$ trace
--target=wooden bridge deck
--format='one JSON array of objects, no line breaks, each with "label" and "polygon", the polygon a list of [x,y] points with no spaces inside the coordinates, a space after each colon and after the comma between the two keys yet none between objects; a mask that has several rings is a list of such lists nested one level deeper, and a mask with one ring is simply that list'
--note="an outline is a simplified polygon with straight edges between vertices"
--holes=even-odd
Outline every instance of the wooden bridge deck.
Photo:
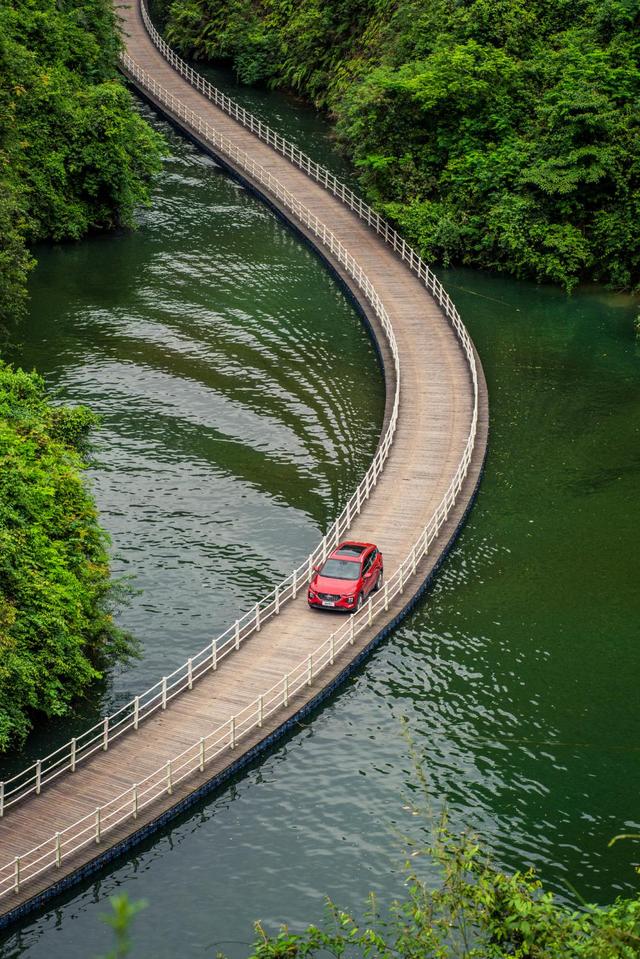
[{"label": "wooden bridge deck", "polygon": [[[448,320],[420,281],[395,254],[362,220],[295,166],[224,113],[179,75],[153,45],[136,6],[121,6],[128,56],[178,101],[195,112],[270,172],[332,231],[371,279],[390,317],[396,336],[401,372],[400,404],[395,438],[381,477],[349,532],[354,538],[377,542],[384,554],[386,575],[391,577],[442,500],[461,459],[470,431],[473,398],[468,363]],[[303,591],[202,680],[132,731],[43,789],[42,794],[25,798],[0,819],[0,868],[138,782],[240,711],[318,647],[337,626],[337,616],[309,611]],[[229,749],[132,818],[105,833],[68,858],[0,898],[0,921],[8,921],[38,904],[99,861],[103,861],[159,823],[210,782],[221,778],[272,737],[334,682],[410,604],[440,560],[468,508],[479,478],[486,448],[487,420],[486,391],[478,362],[480,403],[477,438],[467,476],[434,548],[421,561],[402,594],[315,680]],[[388,399],[396,387],[393,364],[377,316],[338,261],[333,264],[365,311],[382,353]],[[176,114],[146,90],[144,94],[168,116]],[[253,184],[278,208],[282,205],[259,184]]]}]

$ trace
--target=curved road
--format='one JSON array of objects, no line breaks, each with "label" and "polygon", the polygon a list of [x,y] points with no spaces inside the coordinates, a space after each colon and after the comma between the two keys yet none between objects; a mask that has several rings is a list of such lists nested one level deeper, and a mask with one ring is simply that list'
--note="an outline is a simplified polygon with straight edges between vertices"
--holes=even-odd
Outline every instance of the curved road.
[{"label": "curved road", "polygon": [[[466,478],[435,545],[421,561],[403,591],[312,684],[296,693],[258,728],[250,729],[237,743],[134,816],[97,837],[92,832],[83,848],[67,856],[63,845],[58,866],[51,837],[148,776],[255,700],[325,641],[344,620],[308,610],[304,589],[225,660],[169,705],[81,765],[7,811],[0,824],[0,923],[14,918],[140,838],[266,745],[347,673],[361,656],[407,611],[443,557],[471,502],[481,473],[487,439],[487,398],[478,357],[479,413],[475,445]],[[338,261],[268,189],[179,117],[178,103],[199,116],[272,175],[329,229],[367,275],[383,303],[395,332],[401,373],[399,413],[393,445],[379,480],[350,528],[350,537],[378,543],[384,555],[386,577],[392,577],[443,498],[464,454],[472,422],[473,394],[468,362],[451,325],[424,285],[372,229],[325,189],[218,108],[177,73],[151,42],[137,6],[122,6],[127,55],[139,67],[135,84],[161,111],[262,195],[316,246],[352,292],[366,316],[382,354],[387,394],[386,425],[396,386],[394,367],[379,319],[362,292]],[[17,892],[10,883],[11,863],[42,842],[43,872],[28,879],[28,865],[38,854],[21,859]],[[155,81],[155,92],[141,79],[143,72]]]}]

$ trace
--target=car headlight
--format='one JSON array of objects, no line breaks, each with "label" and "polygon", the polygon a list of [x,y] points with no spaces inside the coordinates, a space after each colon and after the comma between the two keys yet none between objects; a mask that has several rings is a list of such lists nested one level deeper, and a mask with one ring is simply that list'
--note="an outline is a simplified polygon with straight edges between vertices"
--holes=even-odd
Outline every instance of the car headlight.
[{"label": "car headlight", "polygon": [[349,603],[353,603],[355,600],[355,596],[350,596],[346,598],[346,601]]},{"label": "car headlight", "polygon": [[316,594],[313,590],[309,589],[308,594],[309,598],[315,599],[316,597],[317,599]]}]

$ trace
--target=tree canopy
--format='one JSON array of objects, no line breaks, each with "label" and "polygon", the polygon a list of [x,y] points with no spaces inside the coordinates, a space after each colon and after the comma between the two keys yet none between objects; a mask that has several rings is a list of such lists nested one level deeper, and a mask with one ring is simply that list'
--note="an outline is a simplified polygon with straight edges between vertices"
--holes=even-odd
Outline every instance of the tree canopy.
[{"label": "tree canopy", "polygon": [[6,330],[25,310],[27,275],[34,261],[29,248],[35,241],[77,239],[91,231],[131,224],[135,207],[148,201],[149,178],[159,169],[162,140],[134,109],[131,97],[117,75],[117,58],[121,43],[116,18],[110,0],[13,0],[0,5],[0,326]]},{"label": "tree canopy", "polygon": [[[0,339],[25,312],[28,274],[34,263],[33,245],[45,240],[76,240],[93,231],[131,224],[136,207],[149,201],[149,181],[161,163],[162,140],[136,111],[127,89],[117,76],[117,58],[122,44],[111,0],[13,0],[0,6]],[[135,649],[132,641],[114,625],[111,611],[118,590],[110,579],[106,536],[99,525],[96,508],[82,475],[87,463],[87,439],[96,418],[84,407],[69,409],[49,404],[41,378],[0,363],[0,751],[23,740],[37,715],[62,715],[112,661],[126,659]]]},{"label": "tree canopy", "polygon": [[168,38],[183,51],[200,58],[230,60],[242,81],[283,85],[305,95],[334,114],[340,139],[359,170],[364,191],[379,209],[395,221],[428,260],[446,264],[471,264],[571,286],[586,278],[633,290],[640,284],[640,111],[640,2],[634,0],[384,0],[177,0],[165,9]]},{"label": "tree canopy", "polygon": [[0,362],[0,654],[0,750],[25,737],[37,712],[50,717],[67,713],[74,699],[102,674],[103,669],[115,660],[125,659],[135,651],[132,641],[113,623],[112,606],[118,592],[109,578],[108,539],[99,526],[96,508],[82,476],[87,464],[87,439],[97,419],[88,409],[53,406],[47,401],[43,380],[36,374],[13,369]]}]

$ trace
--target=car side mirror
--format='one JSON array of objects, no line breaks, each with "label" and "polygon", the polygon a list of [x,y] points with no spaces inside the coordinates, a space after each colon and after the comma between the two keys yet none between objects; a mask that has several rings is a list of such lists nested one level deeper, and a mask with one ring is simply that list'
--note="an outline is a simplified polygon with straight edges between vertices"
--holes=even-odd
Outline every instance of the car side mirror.
[{"label": "car side mirror", "polygon": [[321,567],[316,565],[317,566],[313,566],[313,571],[316,573],[320,573],[321,571]]}]

